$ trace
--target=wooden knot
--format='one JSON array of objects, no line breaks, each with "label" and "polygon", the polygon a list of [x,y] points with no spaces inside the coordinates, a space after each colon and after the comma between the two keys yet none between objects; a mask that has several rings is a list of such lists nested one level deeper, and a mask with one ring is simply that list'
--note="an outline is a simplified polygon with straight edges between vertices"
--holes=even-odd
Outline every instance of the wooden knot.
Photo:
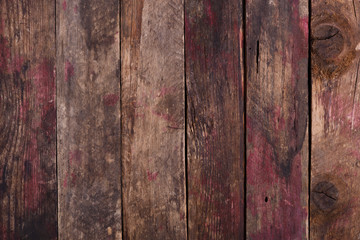
[{"label": "wooden knot", "polygon": [[325,181],[321,182],[320,182],[313,188],[312,193],[312,199],[316,206],[323,211],[332,210],[339,197],[339,192],[338,190],[333,183]]},{"label": "wooden knot", "polygon": [[328,6],[322,6],[321,9],[316,10],[317,15],[313,16],[311,26],[311,53],[313,61],[312,68],[316,76],[320,77],[322,79],[333,79],[341,75],[346,72],[356,56],[356,49],[357,43],[354,38],[357,34],[357,30],[339,10]]},{"label": "wooden knot", "polygon": [[316,54],[321,58],[325,60],[331,60],[335,59],[341,54],[344,49],[344,37],[340,29],[335,26],[328,24],[317,25],[313,32],[312,41],[312,48],[315,54]]}]

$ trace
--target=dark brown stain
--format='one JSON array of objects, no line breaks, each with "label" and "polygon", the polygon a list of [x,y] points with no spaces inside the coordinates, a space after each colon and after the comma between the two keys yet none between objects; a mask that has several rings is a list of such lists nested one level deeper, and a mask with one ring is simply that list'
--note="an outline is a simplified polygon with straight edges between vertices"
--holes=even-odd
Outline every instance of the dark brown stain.
[{"label": "dark brown stain", "polygon": [[113,0],[106,1],[106,5],[103,0],[95,0],[91,1],[85,0],[81,0],[79,6],[80,10],[81,24],[84,29],[86,33],[86,44],[89,50],[90,49],[96,50],[102,47],[111,46],[114,42],[114,35],[118,33],[118,21],[119,5],[119,1]]}]

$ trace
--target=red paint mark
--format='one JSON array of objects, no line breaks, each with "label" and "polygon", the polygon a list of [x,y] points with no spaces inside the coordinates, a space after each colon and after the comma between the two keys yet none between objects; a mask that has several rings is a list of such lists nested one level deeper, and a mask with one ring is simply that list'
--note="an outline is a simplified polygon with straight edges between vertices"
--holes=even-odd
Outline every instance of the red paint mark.
[{"label": "red paint mark", "polygon": [[[40,111],[40,117],[33,117],[31,120],[31,127],[33,130],[27,143],[24,157],[31,165],[31,173],[29,179],[26,180],[24,184],[24,200],[26,209],[33,211],[37,210],[43,198],[45,193],[43,176],[41,171],[42,167],[40,163],[40,153],[39,144],[44,145],[44,142],[38,142],[38,135],[43,133],[48,141],[53,141],[54,137],[56,122],[56,114],[54,102],[55,96],[54,63],[46,59],[45,59],[33,69],[30,74],[32,80],[31,83],[33,84],[26,87],[26,97],[32,96],[31,91],[34,91],[34,100],[32,103],[32,108]],[[28,99],[25,99],[22,105],[22,117],[25,117],[25,113],[27,110]],[[41,131],[39,131],[39,127],[41,127]],[[25,165],[23,170],[25,172]]]},{"label": "red paint mark", "polygon": [[68,173],[67,172],[63,182],[63,187],[66,188],[67,186]]},{"label": "red paint mark", "polygon": [[63,184],[62,184],[65,189],[68,185],[68,180],[70,180],[71,185],[74,185],[75,184],[77,179],[77,175],[74,172],[70,173],[70,176],[69,173],[67,172],[63,181]]},{"label": "red paint mark", "polygon": [[174,87],[163,87],[163,89],[162,87],[157,95],[157,97],[163,97],[172,93],[176,90],[175,89]]},{"label": "red paint mark", "polygon": [[75,164],[79,165],[81,163],[82,159],[82,155],[83,155],[81,150],[77,149],[78,150],[70,151],[69,154],[69,163],[70,167],[75,161]]},{"label": "red paint mark", "polygon": [[76,182],[77,177],[75,173],[71,173],[71,183],[73,184],[77,183]]},{"label": "red paint mark", "polygon": [[157,116],[166,121],[170,123],[172,125],[168,126],[174,128],[179,128],[179,124],[177,123],[176,122],[170,114],[158,112],[159,111],[152,110],[152,113],[156,116]]},{"label": "red paint mark", "polygon": [[74,68],[72,64],[68,61],[66,61],[65,64],[65,81],[68,82],[74,75]]},{"label": "red paint mark", "polygon": [[180,221],[184,220],[185,218],[185,214],[184,213],[180,213]]},{"label": "red paint mark", "polygon": [[308,17],[304,17],[300,19],[299,24],[300,27],[303,32],[304,36],[306,40],[308,39],[309,29]]},{"label": "red paint mark", "polygon": [[64,0],[62,4],[63,10],[65,11],[67,7],[67,3],[66,0]]},{"label": "red paint mark", "polygon": [[213,26],[215,22],[215,16],[213,11],[212,10],[210,1],[207,1],[207,14],[209,21],[210,25]]},{"label": "red paint mark", "polygon": [[119,96],[116,94],[107,94],[103,97],[103,101],[106,106],[115,106],[117,103],[119,99]]},{"label": "red paint mark", "polygon": [[56,91],[55,86],[54,63],[48,60],[44,59],[42,63],[41,63],[35,68],[35,72],[32,73],[33,77],[33,84],[36,90],[35,104],[41,111],[41,120],[39,123],[48,141],[49,142],[53,140],[55,136],[56,122],[55,94]]},{"label": "red paint mark", "polygon": [[[248,118],[247,123],[249,146],[253,146],[249,150],[249,155],[247,163],[247,182],[249,185],[249,189],[255,188],[256,190],[249,193],[247,197],[247,207],[250,215],[257,216],[261,229],[257,229],[257,232],[250,234],[250,238],[255,240],[270,239],[301,239],[305,230],[305,222],[307,215],[306,206],[302,206],[301,200],[302,184],[301,159],[301,152],[294,157],[290,176],[286,179],[278,174],[276,170],[277,168],[273,148],[261,131],[257,128],[252,119]],[[277,196],[269,195],[269,189],[273,189]],[[268,196],[268,202],[263,201]]]},{"label": "red paint mark", "polygon": [[158,172],[149,172],[147,169],[147,179],[150,181],[155,181],[158,175]]}]

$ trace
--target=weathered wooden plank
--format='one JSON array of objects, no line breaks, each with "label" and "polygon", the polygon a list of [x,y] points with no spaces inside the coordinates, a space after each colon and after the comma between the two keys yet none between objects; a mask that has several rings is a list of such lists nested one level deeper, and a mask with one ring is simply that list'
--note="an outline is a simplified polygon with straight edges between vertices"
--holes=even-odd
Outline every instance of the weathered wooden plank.
[{"label": "weathered wooden plank", "polygon": [[75,0],[71,1],[57,0],[57,70],[58,140],[57,144],[58,158],[59,217],[59,238],[64,239],[122,239],[121,198],[120,121],[120,54],[119,29],[120,3],[116,0]]},{"label": "weathered wooden plank", "polygon": [[360,239],[360,203],[359,198],[360,194],[359,179],[360,156],[359,152],[360,136],[359,85],[358,81],[359,75],[359,45],[360,35],[359,26],[360,6],[358,1],[339,0],[335,1],[312,1],[311,41],[312,45],[312,126],[311,171],[310,214],[310,235],[312,239]]},{"label": "weathered wooden plank", "polygon": [[124,210],[124,235],[126,239],[186,239],[185,169],[184,146],[185,135],[184,130],[184,61],[183,4],[182,0],[122,0],[121,25],[122,106],[122,147]]},{"label": "weathered wooden plank", "polygon": [[0,1],[0,239],[56,239],[57,235],[56,152],[56,137],[55,80],[54,75],[55,53],[55,3],[49,0],[29,1],[9,1]]},{"label": "weathered wooden plank", "polygon": [[187,93],[187,123],[188,193],[189,239],[244,239],[244,130],[243,115],[244,111],[243,60],[242,1],[228,0],[221,1],[211,0],[185,0],[185,8],[186,71]]},{"label": "weathered wooden plank", "polygon": [[249,0],[246,6],[246,26],[247,108],[246,124],[247,132],[247,188],[247,239],[307,239],[308,195],[308,142],[307,138],[308,120],[308,0],[287,1],[273,0],[269,1],[255,0]]}]

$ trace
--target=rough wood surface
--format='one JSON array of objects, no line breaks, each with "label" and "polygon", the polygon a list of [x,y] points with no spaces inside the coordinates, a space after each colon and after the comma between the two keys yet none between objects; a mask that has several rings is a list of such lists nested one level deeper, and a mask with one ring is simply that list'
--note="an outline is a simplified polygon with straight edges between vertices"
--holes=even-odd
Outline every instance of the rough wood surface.
[{"label": "rough wood surface", "polygon": [[287,1],[273,0],[269,1],[255,0],[248,0],[246,7],[246,19],[247,107],[246,125],[247,129],[247,194],[247,217],[246,222],[248,239],[307,239],[308,195],[308,144],[307,140],[308,118],[308,0]]},{"label": "rough wood surface", "polygon": [[122,124],[122,147],[124,211],[124,239],[186,239],[185,162],[184,150],[185,146],[184,114],[184,41],[183,4],[182,0],[121,0],[121,26]]},{"label": "rough wood surface", "polygon": [[55,2],[48,0],[31,1],[31,0],[18,1],[0,0],[0,239],[56,239],[57,233],[56,157],[56,136],[55,132],[56,122],[54,65],[55,61]]},{"label": "rough wood surface", "polygon": [[360,203],[359,198],[360,194],[359,179],[360,155],[359,149],[360,139],[359,76],[359,51],[360,33],[359,29],[360,5],[358,1],[339,0],[335,1],[312,1],[311,41],[312,45],[312,124],[311,169],[310,216],[310,239],[360,239]]},{"label": "rough wood surface", "polygon": [[72,1],[58,0],[56,5],[57,13],[57,79],[58,133],[57,150],[59,198],[59,239],[122,239],[121,198],[120,121],[120,55],[119,28],[120,5],[118,0],[76,0]]},{"label": "rough wood surface", "polygon": [[186,73],[187,87],[187,131],[188,185],[189,239],[244,239],[244,134],[243,113],[244,109],[243,86],[243,58],[242,5],[241,1],[229,0],[220,1],[212,0],[185,0]]}]

